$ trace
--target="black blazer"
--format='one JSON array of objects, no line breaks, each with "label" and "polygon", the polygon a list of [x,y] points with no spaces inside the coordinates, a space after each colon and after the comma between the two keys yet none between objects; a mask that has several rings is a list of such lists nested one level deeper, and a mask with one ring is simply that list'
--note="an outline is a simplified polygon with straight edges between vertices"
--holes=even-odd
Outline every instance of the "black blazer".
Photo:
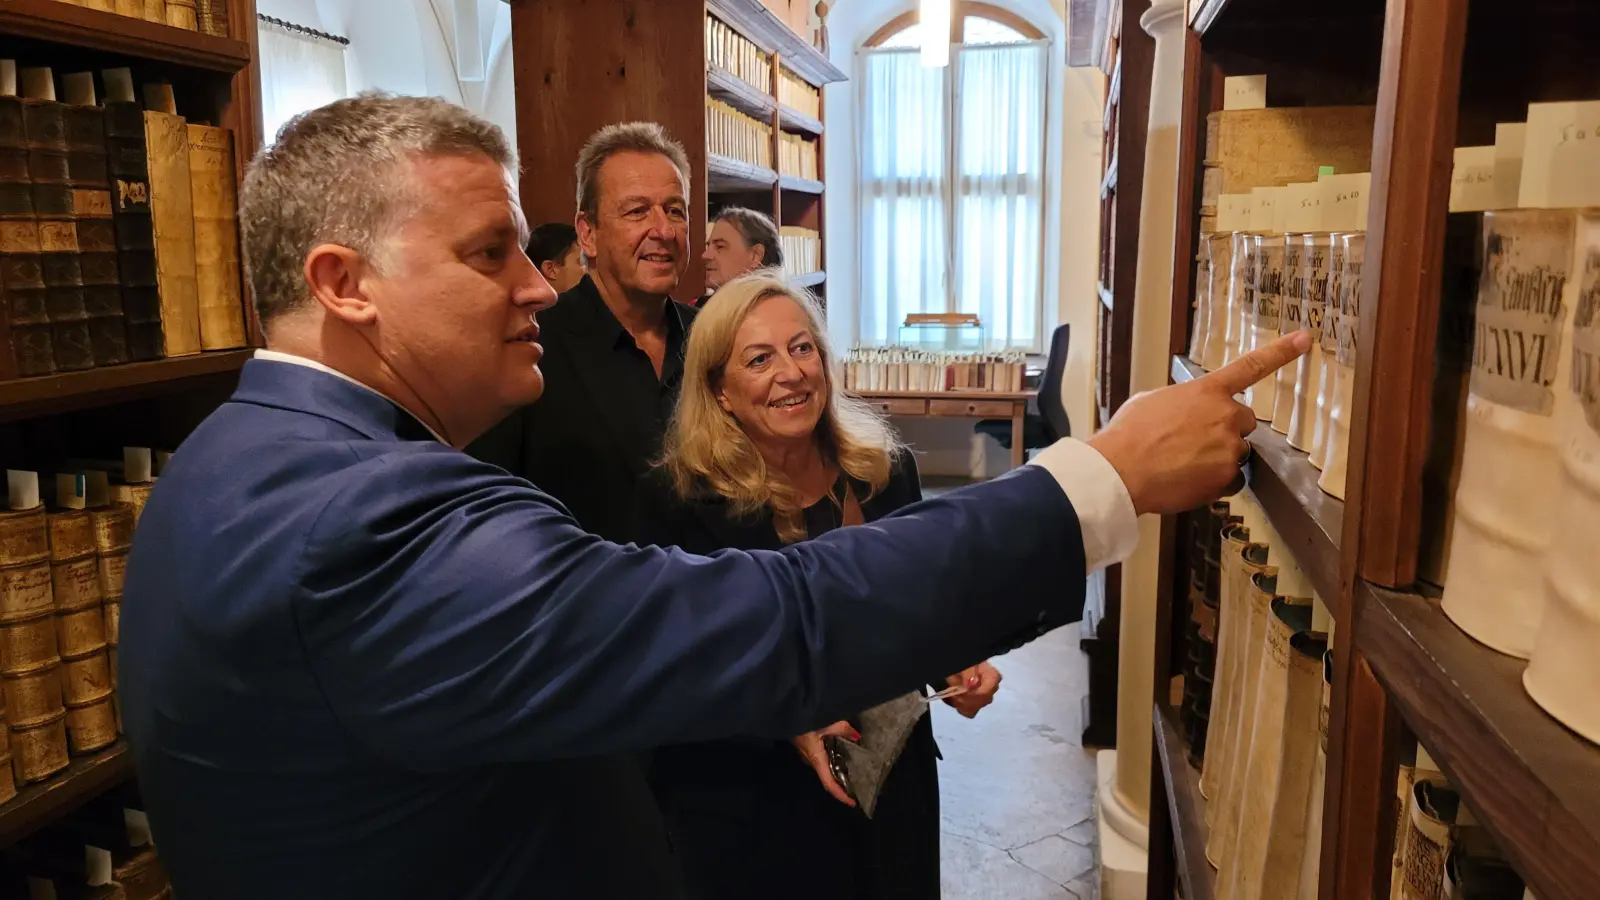
[{"label": "black blazer", "polygon": [[537,315],[545,354],[540,364],[546,384],[541,400],[518,411],[467,448],[468,453],[526,479],[561,502],[587,531],[616,542],[632,541],[636,486],[660,452],[665,420],[676,394],[684,349],[695,309],[672,301],[668,309],[668,357],[663,366],[664,380],[656,379],[587,276],[576,287],[562,294],[555,305]]},{"label": "black blazer", "polygon": [[[637,503],[638,518],[635,529],[640,545],[676,546],[695,554],[706,555],[722,549],[779,550],[785,546],[778,535],[770,513],[764,511],[750,517],[735,517],[725,499],[708,491],[686,500],[677,496],[664,469],[655,469],[643,480]],[[868,484],[852,481],[851,487],[862,508],[863,517],[869,523],[922,499],[919,476],[913,454],[904,450],[895,456],[889,481],[880,492],[867,499]],[[842,510],[835,504],[825,500],[808,508],[806,519],[808,535],[814,537],[842,526]]]}]

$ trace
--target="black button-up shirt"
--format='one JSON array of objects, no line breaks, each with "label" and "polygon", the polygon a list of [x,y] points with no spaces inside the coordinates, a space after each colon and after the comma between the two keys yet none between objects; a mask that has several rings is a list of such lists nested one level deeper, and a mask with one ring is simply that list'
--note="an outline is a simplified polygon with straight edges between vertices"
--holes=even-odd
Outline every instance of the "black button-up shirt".
[{"label": "black button-up shirt", "polygon": [[545,377],[545,395],[536,403],[523,409],[469,447],[467,451],[525,478],[563,503],[586,530],[617,542],[633,541],[635,484],[661,453],[663,436],[681,387],[686,336],[696,311],[691,308],[665,299],[667,336],[661,376],[657,376],[652,363],[605,304],[592,280],[588,277],[560,297],[556,305],[538,315],[545,355],[540,365]]}]

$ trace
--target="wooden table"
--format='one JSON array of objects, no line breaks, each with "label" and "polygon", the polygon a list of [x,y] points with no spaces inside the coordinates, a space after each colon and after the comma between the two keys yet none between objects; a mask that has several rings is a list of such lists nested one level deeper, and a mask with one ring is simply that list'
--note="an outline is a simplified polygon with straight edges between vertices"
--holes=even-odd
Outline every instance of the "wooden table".
[{"label": "wooden table", "polygon": [[879,411],[889,415],[937,418],[988,419],[1010,419],[1012,424],[1011,462],[1013,467],[1020,467],[1025,461],[1026,450],[1023,439],[1025,418],[1029,401],[1035,398],[1037,391],[1027,391],[1015,393],[952,391],[927,391],[923,392],[855,392]]}]

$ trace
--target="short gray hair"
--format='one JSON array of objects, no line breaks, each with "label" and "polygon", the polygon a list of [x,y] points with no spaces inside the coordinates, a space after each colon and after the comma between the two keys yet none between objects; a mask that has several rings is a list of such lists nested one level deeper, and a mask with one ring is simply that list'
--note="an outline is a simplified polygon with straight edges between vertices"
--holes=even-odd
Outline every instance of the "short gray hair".
[{"label": "short gray hair", "polygon": [[243,257],[262,327],[283,315],[305,307],[309,301],[303,270],[308,252],[319,243],[331,243],[351,248],[381,269],[385,264],[384,249],[393,232],[412,212],[417,201],[405,168],[417,157],[482,155],[514,173],[518,170],[517,155],[498,127],[443,99],[368,92],[300,114],[281,127],[275,144],[258,154],[245,176],[239,203]]},{"label": "short gray hair", "polygon": [[658,154],[667,158],[674,166],[686,186],[692,184],[689,161],[683,145],[669,136],[663,126],[648,122],[631,122],[606,126],[593,134],[581,149],[576,165],[577,194],[576,199],[579,212],[593,222],[598,212],[599,198],[598,173],[605,161],[618,153],[627,152]]},{"label": "short gray hair", "polygon": [[761,246],[764,250],[761,265],[769,267],[781,267],[783,262],[779,230],[771,218],[758,211],[742,207],[727,207],[718,212],[713,221],[717,222],[728,221],[738,232],[748,246]]}]

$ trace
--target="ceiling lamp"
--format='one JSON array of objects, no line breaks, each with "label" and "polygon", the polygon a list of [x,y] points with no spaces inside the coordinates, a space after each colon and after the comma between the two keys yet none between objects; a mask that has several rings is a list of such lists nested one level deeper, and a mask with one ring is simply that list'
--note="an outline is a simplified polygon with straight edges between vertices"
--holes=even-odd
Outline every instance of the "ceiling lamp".
[{"label": "ceiling lamp", "polygon": [[923,65],[929,67],[943,67],[948,65],[950,54],[949,37],[951,32],[952,0],[920,0],[919,21],[922,29],[921,60]]}]

